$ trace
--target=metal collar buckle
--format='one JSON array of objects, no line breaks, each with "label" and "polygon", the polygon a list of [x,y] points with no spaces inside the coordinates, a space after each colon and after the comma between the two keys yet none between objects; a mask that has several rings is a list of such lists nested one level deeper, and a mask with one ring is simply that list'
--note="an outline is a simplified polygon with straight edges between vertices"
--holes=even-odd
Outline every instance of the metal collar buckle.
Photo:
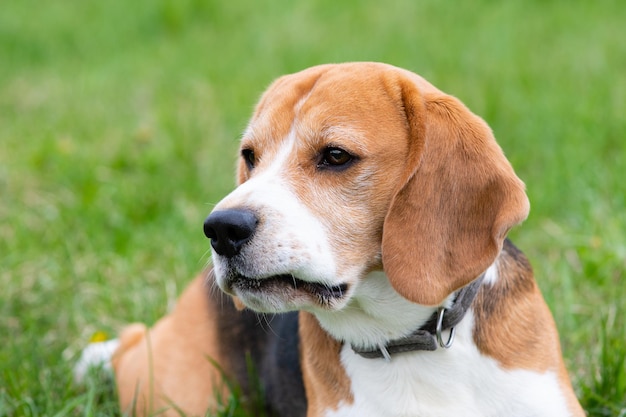
[{"label": "metal collar buckle", "polygon": [[450,327],[450,333],[447,342],[444,343],[442,336],[442,331],[444,314],[446,310],[444,307],[439,307],[437,313],[436,336],[439,346],[443,348],[447,349],[451,347],[453,343],[455,335],[455,327]]}]

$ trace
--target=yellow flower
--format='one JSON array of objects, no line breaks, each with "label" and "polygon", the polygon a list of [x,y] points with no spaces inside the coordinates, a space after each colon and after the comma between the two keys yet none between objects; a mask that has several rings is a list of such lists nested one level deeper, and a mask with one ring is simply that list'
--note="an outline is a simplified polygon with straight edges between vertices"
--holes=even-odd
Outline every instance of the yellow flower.
[{"label": "yellow flower", "polygon": [[106,332],[99,330],[98,329],[91,337],[89,341],[89,343],[93,343],[104,342],[104,341],[108,340],[108,336]]}]

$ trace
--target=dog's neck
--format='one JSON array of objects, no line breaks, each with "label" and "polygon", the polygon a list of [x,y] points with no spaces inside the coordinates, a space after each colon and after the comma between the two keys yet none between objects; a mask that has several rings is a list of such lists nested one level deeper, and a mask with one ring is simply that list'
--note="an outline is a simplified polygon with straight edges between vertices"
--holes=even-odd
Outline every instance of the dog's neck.
[{"label": "dog's neck", "polygon": [[[385,346],[389,341],[406,337],[426,323],[437,310],[436,306],[425,306],[413,303],[399,295],[390,284],[384,272],[377,271],[369,274],[360,282],[350,303],[339,311],[314,311],[315,315],[324,329],[337,340],[349,344],[358,349],[375,349],[381,346]],[[454,293],[441,306],[450,307],[454,299]]]},{"label": "dog's neck", "polygon": [[369,274],[359,285],[350,303],[340,311],[315,313],[322,327],[337,340],[352,346],[355,351],[365,357],[388,357],[386,347],[393,346],[398,343],[402,346],[395,350],[399,352],[415,350],[434,350],[436,333],[435,328],[440,308],[451,311],[449,319],[444,316],[442,330],[448,330],[462,320],[482,282],[484,274],[467,287],[450,295],[440,306],[425,306],[413,303],[400,296],[392,287],[384,273],[378,271]]},{"label": "dog's neck", "polygon": [[[363,349],[352,347],[355,352],[363,357],[371,359],[383,358],[389,361],[392,354],[419,351],[435,351],[438,347],[445,348],[450,348],[453,344],[455,332],[455,326],[462,321],[477,294],[485,274],[481,276],[455,293],[453,305],[449,308],[439,307],[436,313],[431,316],[427,322],[408,336],[390,341],[386,344],[375,349]],[[444,330],[450,332],[446,340],[443,335]]]}]

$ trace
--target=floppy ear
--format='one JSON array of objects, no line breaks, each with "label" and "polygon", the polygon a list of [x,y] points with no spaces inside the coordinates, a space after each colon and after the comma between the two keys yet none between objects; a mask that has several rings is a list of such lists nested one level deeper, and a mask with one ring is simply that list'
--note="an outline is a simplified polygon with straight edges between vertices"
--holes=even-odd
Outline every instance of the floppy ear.
[{"label": "floppy ear", "polygon": [[439,306],[450,294],[473,281],[493,263],[510,228],[525,219],[530,209],[523,182],[517,177],[485,122],[471,112],[457,99],[437,91],[421,94],[410,79],[401,80],[402,99],[408,122],[409,155],[405,172],[386,216],[383,229],[382,254],[384,269],[393,287],[404,297],[419,304]]}]

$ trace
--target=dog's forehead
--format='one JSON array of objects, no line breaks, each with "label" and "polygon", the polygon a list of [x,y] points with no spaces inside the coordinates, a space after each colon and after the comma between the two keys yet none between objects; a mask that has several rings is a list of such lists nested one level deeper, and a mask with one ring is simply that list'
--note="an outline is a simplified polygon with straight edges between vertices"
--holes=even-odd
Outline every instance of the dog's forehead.
[{"label": "dog's forehead", "polygon": [[315,140],[320,138],[337,137],[349,138],[380,136],[380,129],[397,130],[403,127],[405,122],[398,84],[393,82],[397,76],[393,67],[380,67],[376,65],[347,65],[343,64],[317,67],[298,73],[282,77],[269,87],[258,104],[244,137],[253,138],[263,141],[264,146],[268,147],[272,143],[278,143],[295,131],[301,138]]}]

